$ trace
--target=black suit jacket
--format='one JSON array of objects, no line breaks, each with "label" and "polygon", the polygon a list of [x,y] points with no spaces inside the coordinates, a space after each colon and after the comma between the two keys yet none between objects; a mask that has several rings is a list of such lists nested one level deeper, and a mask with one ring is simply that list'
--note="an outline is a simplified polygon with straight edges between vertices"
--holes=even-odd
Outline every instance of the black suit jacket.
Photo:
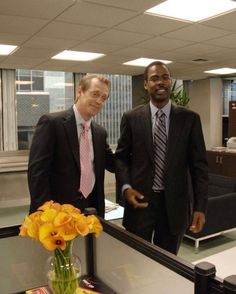
[{"label": "black suit jacket", "polygon": [[[189,215],[190,201],[190,174],[193,188],[193,210],[205,212],[207,203],[207,190],[208,172],[205,147],[199,115],[185,108],[171,105],[170,120],[168,139],[166,168],[164,184],[165,190],[166,207],[170,228],[173,234],[179,233],[185,229],[186,223],[186,219]],[[144,201],[148,200],[152,192],[152,188],[154,175],[154,160],[153,149],[152,126],[150,105],[148,105],[138,107],[124,114],[121,123],[121,133],[116,152],[117,162],[117,179],[120,185],[129,184],[135,189],[145,196]],[[127,203],[126,204],[123,223],[126,228],[131,228],[135,223],[135,215],[139,212]]]},{"label": "black suit jacket", "polygon": [[[77,132],[75,116],[72,107],[68,110],[42,116],[37,124],[34,137],[32,142],[29,159],[28,172],[28,180],[31,199],[30,212],[34,211],[47,200],[53,200],[60,203],[69,203],[80,208],[80,195],[78,191],[80,186],[80,166],[79,143]],[[104,175],[105,169],[114,172],[114,156],[107,142],[107,134],[104,128],[93,122],[92,121],[91,126],[94,154],[95,176],[95,185],[93,191],[94,205],[98,212],[98,215],[104,217]]]}]

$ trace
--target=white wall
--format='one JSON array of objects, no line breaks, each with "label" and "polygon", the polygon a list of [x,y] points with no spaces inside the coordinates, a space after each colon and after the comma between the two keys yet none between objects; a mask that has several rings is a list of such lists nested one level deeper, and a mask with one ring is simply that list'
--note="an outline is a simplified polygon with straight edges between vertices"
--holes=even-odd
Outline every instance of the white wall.
[{"label": "white wall", "polygon": [[199,113],[201,118],[206,146],[207,149],[211,149],[213,147],[222,145],[222,84],[222,80],[219,78],[210,78],[212,79],[197,80],[189,83],[189,95],[190,97],[189,108]]}]

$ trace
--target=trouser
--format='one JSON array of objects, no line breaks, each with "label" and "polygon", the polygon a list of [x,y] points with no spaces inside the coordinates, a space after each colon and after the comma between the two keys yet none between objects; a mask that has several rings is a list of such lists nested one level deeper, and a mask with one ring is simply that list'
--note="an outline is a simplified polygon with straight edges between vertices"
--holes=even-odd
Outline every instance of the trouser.
[{"label": "trouser", "polygon": [[179,234],[175,235],[172,234],[169,227],[167,214],[166,211],[165,198],[165,194],[163,190],[159,192],[153,192],[150,198],[148,207],[143,209],[144,208],[137,208],[139,216],[135,228],[127,228],[127,230],[148,241],[152,242],[156,245],[174,254],[177,254],[182,240],[184,235],[185,230]]}]

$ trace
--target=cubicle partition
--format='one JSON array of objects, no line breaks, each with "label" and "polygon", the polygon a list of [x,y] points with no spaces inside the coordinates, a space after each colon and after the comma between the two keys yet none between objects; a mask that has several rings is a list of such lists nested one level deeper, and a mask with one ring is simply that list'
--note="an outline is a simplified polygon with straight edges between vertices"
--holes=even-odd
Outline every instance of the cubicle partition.
[{"label": "cubicle partition", "polygon": [[[82,265],[82,274],[102,282],[104,286],[103,294],[139,294],[147,293],[170,294],[180,293],[183,294],[211,294],[236,293],[236,283],[235,276],[231,276],[223,281],[215,277],[215,270],[214,265],[204,262],[195,266],[141,239],[106,221],[102,220],[104,230],[97,239],[92,236],[84,238],[76,238],[74,245],[74,252],[80,257]],[[41,286],[46,284],[46,274],[44,268],[47,259],[50,253],[42,247],[39,243],[28,238],[18,236],[19,226],[0,228],[0,294],[25,293],[24,290]]]}]

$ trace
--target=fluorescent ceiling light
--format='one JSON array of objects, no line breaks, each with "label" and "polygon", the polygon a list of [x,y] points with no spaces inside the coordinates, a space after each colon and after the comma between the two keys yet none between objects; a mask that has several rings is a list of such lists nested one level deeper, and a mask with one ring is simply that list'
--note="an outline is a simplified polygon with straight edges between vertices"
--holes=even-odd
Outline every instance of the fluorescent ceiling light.
[{"label": "fluorescent ceiling light", "polygon": [[12,53],[17,47],[18,46],[12,45],[8,45],[0,44],[0,55],[8,55]]},{"label": "fluorescent ceiling light", "polygon": [[216,69],[205,71],[204,72],[204,73],[219,74],[229,74],[236,73],[236,67],[235,69],[233,68],[218,68],[220,69]]},{"label": "fluorescent ceiling light", "polygon": [[65,50],[52,57],[52,59],[68,60],[77,61],[89,61],[97,59],[102,57],[106,55],[105,54],[88,52],[74,51],[69,50]]},{"label": "fluorescent ceiling light", "polygon": [[139,66],[144,67],[148,66],[151,62],[158,61],[165,63],[165,64],[172,63],[172,61],[164,60],[155,59],[145,58],[140,58],[133,60],[123,63],[124,65]]},{"label": "fluorescent ceiling light", "polygon": [[197,22],[209,18],[214,17],[219,15],[230,11],[236,8],[236,2],[229,0],[213,0],[215,1],[209,0],[168,0],[164,2],[145,11],[144,13],[157,15],[166,17],[193,22]]}]

